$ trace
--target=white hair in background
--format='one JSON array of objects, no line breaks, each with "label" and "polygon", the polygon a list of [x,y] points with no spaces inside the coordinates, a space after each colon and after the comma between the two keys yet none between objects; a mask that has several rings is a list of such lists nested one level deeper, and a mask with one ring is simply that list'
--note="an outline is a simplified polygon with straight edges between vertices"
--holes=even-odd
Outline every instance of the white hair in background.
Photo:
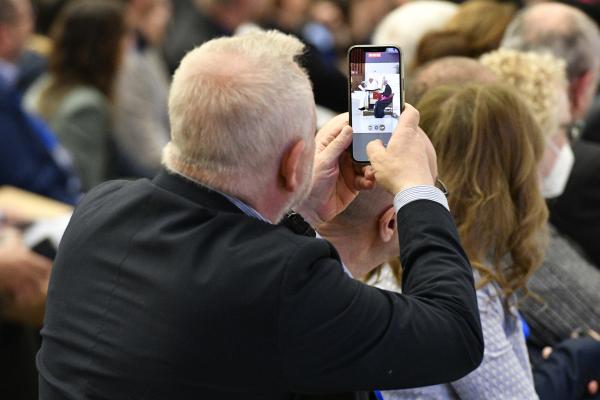
[{"label": "white hair in background", "polygon": [[430,0],[423,0],[409,2],[397,8],[386,16],[376,28],[373,38],[373,43],[379,45],[392,44],[401,47],[404,65],[411,68],[415,56],[417,47],[421,39],[426,33],[443,28],[447,21],[455,15],[458,6],[448,1]]},{"label": "white hair in background", "polygon": [[[567,64],[567,77],[571,81],[588,70],[597,70],[600,66],[600,33],[594,21],[578,9],[564,4],[556,3],[541,3],[526,8],[518,13],[506,30],[500,47],[524,51],[550,52],[557,57],[563,58]],[[560,18],[556,17],[556,13],[560,13]],[[554,10],[554,15],[548,12]]]},{"label": "white hair in background", "polygon": [[311,84],[306,73],[296,64],[296,58],[304,52],[304,46],[297,38],[274,31],[253,31],[243,35],[214,39],[191,51],[184,57],[174,76],[169,97],[169,113],[171,129],[171,140],[163,150],[163,162],[166,167],[191,177],[198,177],[209,186],[231,193],[256,194],[266,183],[275,179],[281,155],[295,139],[312,140],[315,130],[314,102]]}]

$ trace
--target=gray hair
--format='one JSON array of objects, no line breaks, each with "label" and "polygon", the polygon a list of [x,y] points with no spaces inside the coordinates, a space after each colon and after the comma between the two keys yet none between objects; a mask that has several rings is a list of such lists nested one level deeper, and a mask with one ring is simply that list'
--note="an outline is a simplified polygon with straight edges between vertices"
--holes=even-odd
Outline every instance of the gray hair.
[{"label": "gray hair", "polygon": [[307,75],[295,61],[302,53],[305,47],[297,38],[274,31],[254,31],[241,36],[214,39],[191,51],[183,59],[174,76],[169,98],[169,112],[171,128],[171,140],[163,150],[163,162],[166,167],[191,177],[201,177],[203,182],[212,187],[231,193],[254,195],[275,178],[280,157],[292,141],[300,139],[311,141],[315,131],[315,107],[311,85]]},{"label": "gray hair", "polygon": [[[548,3],[531,6],[522,11],[516,16],[507,29],[500,47],[524,51],[549,52],[567,61],[567,78],[571,81],[587,71],[596,71],[600,66],[600,34],[594,21],[576,8],[562,4],[552,4]],[[546,17],[551,14],[551,18]]]}]

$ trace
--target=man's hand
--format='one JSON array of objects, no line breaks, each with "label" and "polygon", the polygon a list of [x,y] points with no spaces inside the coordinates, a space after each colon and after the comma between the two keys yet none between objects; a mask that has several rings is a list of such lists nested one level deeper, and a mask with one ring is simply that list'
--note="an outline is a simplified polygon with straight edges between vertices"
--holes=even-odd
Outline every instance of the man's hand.
[{"label": "man's hand", "polygon": [[6,228],[0,232],[0,291],[4,297],[3,314],[10,319],[17,319],[21,322],[40,322],[43,315],[43,307],[46,296],[49,276],[52,264],[50,260],[31,251],[23,244],[20,234],[14,229]]},{"label": "man's hand", "polygon": [[405,189],[419,185],[434,185],[437,175],[437,163],[435,151],[428,137],[419,127],[419,114],[417,110],[407,103],[399,119],[398,124],[386,148],[380,140],[371,141],[367,146],[367,152],[377,184],[393,195]]},{"label": "man's hand", "polygon": [[312,187],[310,194],[296,210],[314,227],[332,219],[338,214],[343,211],[356,196],[359,190],[372,189],[374,181],[365,177],[362,172],[363,168],[356,168],[349,154],[346,150],[352,142],[352,129],[348,124],[348,112],[337,116],[320,129],[315,138],[316,142]]}]

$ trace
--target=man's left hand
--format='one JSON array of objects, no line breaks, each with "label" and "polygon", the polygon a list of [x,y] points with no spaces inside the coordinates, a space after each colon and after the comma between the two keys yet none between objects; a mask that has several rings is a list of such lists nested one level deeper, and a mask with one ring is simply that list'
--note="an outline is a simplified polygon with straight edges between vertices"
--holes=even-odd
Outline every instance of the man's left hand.
[{"label": "man's left hand", "polygon": [[316,136],[315,159],[313,173],[312,189],[309,195],[296,210],[315,228],[324,222],[329,221],[344,210],[354,199],[360,190],[372,189],[374,185],[373,177],[368,178],[364,176],[364,169],[354,164],[349,153],[346,151],[352,141],[352,129],[348,124],[348,112],[335,117],[320,129]]}]

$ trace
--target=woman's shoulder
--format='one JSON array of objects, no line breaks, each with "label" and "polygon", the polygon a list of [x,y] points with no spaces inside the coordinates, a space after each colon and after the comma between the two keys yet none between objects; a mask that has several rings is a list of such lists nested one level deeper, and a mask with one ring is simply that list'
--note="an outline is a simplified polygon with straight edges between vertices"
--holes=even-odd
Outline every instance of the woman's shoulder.
[{"label": "woman's shoulder", "polygon": [[[104,94],[94,87],[87,85],[79,84],[60,92],[60,96],[51,100],[59,102],[52,113],[51,120],[66,118],[75,114],[80,114],[85,111],[109,115],[110,106],[108,98]],[[53,81],[51,76],[46,74],[39,78],[26,93],[24,99],[25,108],[29,111],[38,114],[40,113],[39,105],[45,91],[52,85]]]},{"label": "woman's shoulder", "polygon": [[479,288],[478,288],[476,292],[480,314],[489,314],[502,315],[509,314],[511,309],[516,305],[516,300],[514,296],[506,297],[502,289],[498,283],[494,281],[492,281]]},{"label": "woman's shoulder", "polygon": [[23,97],[23,103],[26,110],[32,113],[38,114],[38,103],[41,95],[44,90],[50,85],[51,81],[49,75],[43,74],[36,80],[34,82],[25,93]]},{"label": "woman's shoulder", "polygon": [[99,112],[104,112],[108,113],[109,108],[109,102],[106,96],[96,88],[86,85],[77,85],[70,89],[65,95],[62,100],[61,111],[66,114],[70,114],[82,110],[95,110]]}]

